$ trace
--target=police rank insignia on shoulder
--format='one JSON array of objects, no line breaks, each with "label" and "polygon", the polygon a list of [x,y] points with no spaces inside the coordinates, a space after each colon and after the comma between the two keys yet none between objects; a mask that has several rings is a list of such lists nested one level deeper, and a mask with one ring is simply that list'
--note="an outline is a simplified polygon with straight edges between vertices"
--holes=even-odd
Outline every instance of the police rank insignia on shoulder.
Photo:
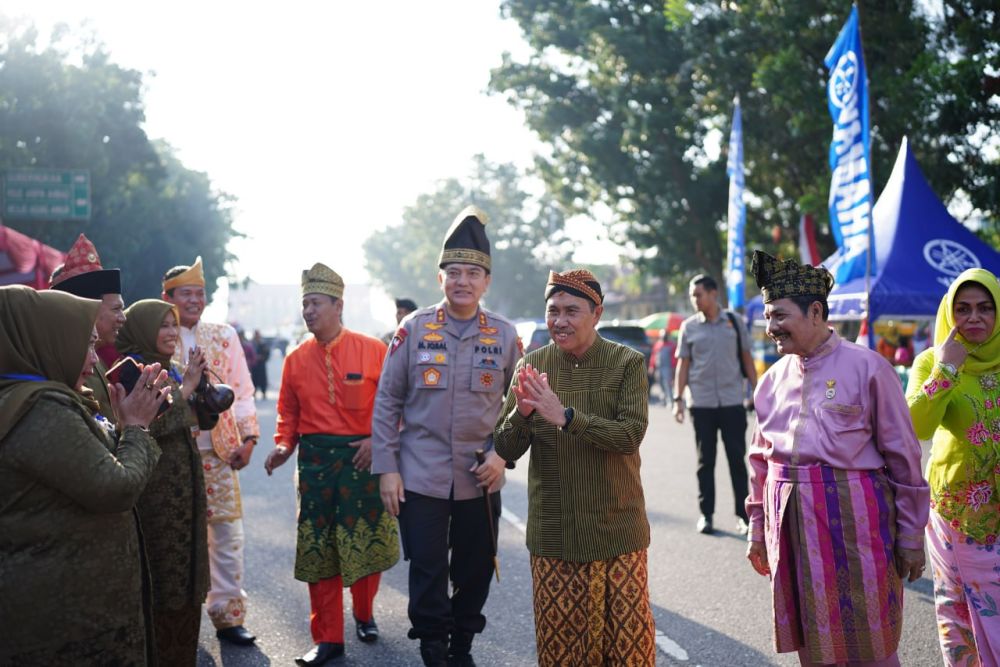
[{"label": "police rank insignia on shoulder", "polygon": [[408,334],[407,330],[401,326],[392,338],[389,349],[389,353],[391,356],[403,342]]},{"label": "police rank insignia on shoulder", "polygon": [[425,341],[434,342],[438,342],[443,340],[443,336],[436,333],[432,332],[423,335],[422,339]]}]

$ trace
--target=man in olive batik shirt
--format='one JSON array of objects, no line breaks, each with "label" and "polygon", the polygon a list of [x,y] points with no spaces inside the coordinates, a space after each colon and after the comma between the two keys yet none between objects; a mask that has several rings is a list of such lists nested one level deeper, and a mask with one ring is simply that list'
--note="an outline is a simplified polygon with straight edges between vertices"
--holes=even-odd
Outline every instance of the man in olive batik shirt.
[{"label": "man in olive batik shirt", "polygon": [[495,429],[494,446],[498,459],[479,475],[483,483],[502,473],[504,462],[517,459],[530,448],[527,545],[531,555],[537,651],[540,665],[601,664],[655,665],[654,626],[649,602],[647,556],[650,534],[640,476],[639,447],[647,427],[648,384],[644,356],[628,347],[602,339],[595,330],[603,311],[601,286],[589,271],[575,270],[560,274],[551,272],[545,295],[547,323],[553,342],[528,354],[520,364]]}]

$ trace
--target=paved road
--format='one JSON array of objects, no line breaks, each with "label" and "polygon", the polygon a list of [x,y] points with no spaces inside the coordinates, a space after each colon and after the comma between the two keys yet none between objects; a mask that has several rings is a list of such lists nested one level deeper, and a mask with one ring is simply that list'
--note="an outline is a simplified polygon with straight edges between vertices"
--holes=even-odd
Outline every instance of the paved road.
[{"label": "paved road", "polygon": [[[745,542],[733,531],[735,519],[722,510],[733,506],[724,459],[721,455],[717,470],[717,535],[704,537],[693,530],[697,515],[694,445],[690,425],[677,425],[665,407],[651,407],[649,429],[642,448],[643,478],[653,538],[649,554],[651,596],[658,633],[658,665],[711,666],[798,665],[793,655],[776,656],[771,646],[770,603],[768,583],[752,571],[744,558]],[[206,616],[203,620],[199,665],[251,666],[288,665],[311,646],[308,625],[309,604],[306,585],[293,579],[295,502],[291,464],[267,478],[262,466],[274,425],[274,401],[258,402],[263,439],[252,465],[241,474],[247,539],[246,586],[250,596],[248,625],[260,638],[254,648],[220,646]],[[500,526],[501,583],[494,585],[485,611],[490,623],[473,648],[478,665],[524,667],[535,663],[530,574],[521,521],[527,516],[526,465],[512,472],[503,494],[505,517]],[[376,615],[383,637],[374,645],[360,644],[349,627],[345,659],[333,664],[393,666],[420,665],[416,642],[406,639],[406,565],[402,562],[385,574],[376,603]],[[904,636],[900,647],[903,665],[939,665],[931,581],[926,577],[907,587]]]}]

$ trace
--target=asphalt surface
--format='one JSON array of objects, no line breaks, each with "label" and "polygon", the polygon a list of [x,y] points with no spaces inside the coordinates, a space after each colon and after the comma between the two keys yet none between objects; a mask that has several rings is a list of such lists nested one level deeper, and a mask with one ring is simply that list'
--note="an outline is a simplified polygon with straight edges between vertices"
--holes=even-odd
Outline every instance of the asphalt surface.
[{"label": "asphalt surface", "polygon": [[[677,424],[666,407],[650,406],[650,425],[641,449],[643,482],[653,538],[649,552],[650,592],[658,634],[657,665],[712,666],[798,665],[795,654],[776,655],[772,649],[770,595],[767,580],[755,574],[745,559],[745,540],[735,532],[735,517],[724,510],[734,507],[725,460],[720,451],[716,472],[717,494],[716,534],[708,537],[694,532],[697,515],[694,443],[690,423]],[[246,534],[246,588],[250,596],[246,626],[259,637],[255,647],[220,645],[206,615],[203,619],[198,664],[234,666],[292,665],[295,657],[310,649],[308,586],[292,578],[295,537],[295,494],[291,461],[268,479],[262,464],[271,444],[275,417],[274,399],[257,402],[263,439],[250,466],[241,473]],[[527,517],[526,462],[510,473],[503,494],[505,518],[500,525],[501,583],[494,582],[485,611],[489,623],[474,645],[474,656],[479,666],[527,666],[536,664],[528,555],[524,545],[523,522]],[[330,665],[420,666],[417,642],[408,639],[406,562],[401,562],[384,574],[374,613],[382,635],[376,644],[364,645],[354,637],[349,594],[345,594],[346,656]],[[903,637],[899,654],[903,665],[940,665],[930,575],[906,587]],[[281,377],[276,367],[270,377]]]}]

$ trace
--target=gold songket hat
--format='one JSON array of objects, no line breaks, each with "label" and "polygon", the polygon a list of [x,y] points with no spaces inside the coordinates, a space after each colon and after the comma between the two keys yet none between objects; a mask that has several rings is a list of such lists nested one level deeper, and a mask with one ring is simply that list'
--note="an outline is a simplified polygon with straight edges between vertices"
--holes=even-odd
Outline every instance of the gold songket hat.
[{"label": "gold songket hat", "polygon": [[206,283],[203,271],[202,259],[199,255],[193,264],[184,272],[163,281],[163,291],[166,292],[175,288],[182,286],[194,285],[204,287]]},{"label": "gold songket hat", "polygon": [[308,270],[302,271],[302,295],[313,294],[324,294],[339,299],[343,298],[344,286],[343,279],[334,271],[322,263],[316,263]]}]

